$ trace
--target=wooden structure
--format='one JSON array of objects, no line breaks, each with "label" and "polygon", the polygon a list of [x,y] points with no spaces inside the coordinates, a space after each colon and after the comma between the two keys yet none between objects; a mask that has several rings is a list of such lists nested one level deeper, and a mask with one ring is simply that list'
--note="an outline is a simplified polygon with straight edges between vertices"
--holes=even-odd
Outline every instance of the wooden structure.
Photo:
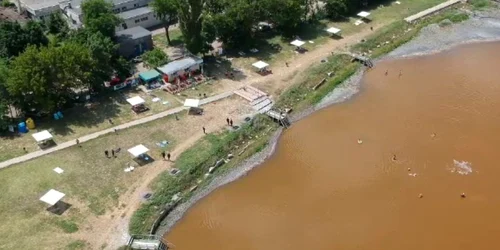
[{"label": "wooden structure", "polygon": [[133,235],[129,240],[128,244],[127,245],[127,249],[134,250],[167,250],[168,248],[167,243],[163,242],[161,238],[155,235]]}]

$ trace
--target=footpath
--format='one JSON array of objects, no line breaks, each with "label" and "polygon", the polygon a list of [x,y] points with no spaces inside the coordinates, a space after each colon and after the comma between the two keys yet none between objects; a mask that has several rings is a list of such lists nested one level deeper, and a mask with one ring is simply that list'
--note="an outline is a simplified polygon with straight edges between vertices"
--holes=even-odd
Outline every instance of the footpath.
[{"label": "footpath", "polygon": [[[169,110],[126,123],[107,129],[83,136],[78,138],[79,142],[82,143],[110,133],[128,128],[153,121],[171,115],[184,111],[189,108],[181,106]],[[26,154],[25,155],[10,159],[0,163],[0,169],[8,167],[12,165],[20,163],[34,159],[72,146],[76,145],[76,140],[70,140],[72,141],[67,141],[45,150],[40,150]],[[223,99],[233,95],[233,91],[228,91],[223,93],[203,99],[199,102],[203,105]]]}]

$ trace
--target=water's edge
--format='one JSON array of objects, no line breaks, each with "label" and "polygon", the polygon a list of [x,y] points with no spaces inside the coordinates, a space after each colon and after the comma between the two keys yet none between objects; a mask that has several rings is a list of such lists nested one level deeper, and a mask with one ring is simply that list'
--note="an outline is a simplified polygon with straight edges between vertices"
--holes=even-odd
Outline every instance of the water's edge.
[{"label": "water's edge", "polygon": [[[443,28],[436,24],[429,25],[421,30],[418,36],[386,55],[376,60],[375,63],[387,60],[392,60],[433,54],[448,50],[460,45],[471,43],[496,41],[500,41],[500,10],[495,10],[486,12],[474,13],[469,20],[449,27]],[[268,145],[260,152],[250,157],[234,168],[227,173],[216,177],[204,188],[197,192],[190,198],[175,208],[165,219],[161,224],[155,235],[161,236],[169,231],[183,216],[188,210],[200,200],[215,190],[246,175],[252,169],[259,166],[273,154],[283,129],[280,129],[273,134]],[[315,112],[335,104],[343,102],[350,99],[357,94],[360,90],[365,69],[363,67],[348,79],[338,86],[319,103],[298,113],[293,114],[290,121],[295,122],[305,118]]]}]

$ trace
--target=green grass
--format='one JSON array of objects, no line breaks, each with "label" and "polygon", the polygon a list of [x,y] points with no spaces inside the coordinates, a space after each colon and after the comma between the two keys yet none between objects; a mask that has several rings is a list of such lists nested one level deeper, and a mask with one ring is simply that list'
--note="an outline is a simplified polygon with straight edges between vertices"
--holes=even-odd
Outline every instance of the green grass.
[{"label": "green grass", "polygon": [[[194,185],[196,185],[198,180],[202,180],[205,173],[219,160],[226,157],[231,152],[235,157],[230,163],[238,162],[252,154],[263,149],[271,130],[277,126],[265,116],[258,116],[250,122],[244,125],[238,130],[233,132],[229,131],[218,134],[210,134],[203,138],[199,143],[182,153],[176,160],[174,167],[180,169],[181,173],[174,177],[165,172],[159,176],[152,186],[154,193],[153,197],[149,202],[142,205],[140,209],[135,212],[130,222],[129,228],[131,234],[148,234],[153,222],[157,217],[161,207],[170,202],[173,196],[178,193],[182,193],[183,198],[190,195],[186,191]],[[242,155],[238,156],[238,152],[249,142],[253,142]],[[225,164],[215,172],[219,172],[234,166],[234,164]],[[202,185],[208,183],[208,181],[204,181]]]},{"label": "green grass", "polygon": [[[176,121],[173,117],[164,118],[148,123],[147,127],[139,126],[120,131],[116,134],[110,134],[82,144],[81,148],[73,147],[2,170],[0,176],[0,188],[2,192],[0,199],[0,216],[3,220],[0,224],[0,249],[44,249],[55,245],[64,246],[71,240],[69,234],[76,232],[85,218],[91,215],[101,215],[118,206],[118,198],[147,170],[148,166],[138,167],[133,173],[126,173],[122,170],[130,164],[137,165],[126,150],[138,144],[143,144],[150,149],[149,155],[156,160],[160,159],[160,153],[164,150],[172,150],[180,139],[185,137],[187,132],[172,133],[171,129],[174,123],[182,123],[186,118],[185,114],[179,114],[180,121]],[[61,191],[66,194],[64,201],[73,206],[60,217],[46,211],[48,206],[38,199],[51,188]],[[104,156],[103,150],[121,147],[121,152],[117,154],[117,158],[109,159]],[[166,139],[172,143],[163,149],[155,143]],[[58,175],[52,170],[56,167],[64,168],[64,174]]]},{"label": "green grass", "polygon": [[68,220],[61,219],[56,221],[55,224],[59,227],[66,233],[73,233],[78,231],[78,226],[75,222]]},{"label": "green grass", "polygon": [[67,245],[66,245],[65,249],[70,250],[74,250],[85,249],[86,245],[86,242],[79,240],[72,242]]},{"label": "green grass", "polygon": [[474,9],[479,10],[488,8],[493,6],[493,2],[492,4],[491,0],[469,0],[469,3]]},{"label": "green grass", "polygon": [[[127,90],[122,92],[116,92],[97,100],[95,106],[91,108],[82,106],[79,106],[63,111],[64,119],[57,121],[49,117],[40,120],[35,118],[36,129],[26,134],[18,135],[14,135],[6,134],[0,137],[0,162],[25,154],[23,147],[29,152],[40,150],[32,137],[33,133],[47,129],[53,134],[56,143],[60,143],[78,138],[85,135],[148,116],[182,105],[181,100],[173,95],[161,90],[156,90],[151,93],[160,98],[160,102],[152,102],[153,96],[148,95],[140,90]],[[150,110],[136,115],[131,109],[130,104],[126,103],[126,98],[132,97],[137,95],[141,96],[145,101]],[[113,124],[109,123],[108,119],[112,120]],[[169,104],[162,104],[165,100]]]},{"label": "green grass", "polygon": [[[182,32],[178,29],[174,29],[170,28],[169,33],[171,44],[170,46],[175,46],[179,45],[183,43],[183,39]],[[165,33],[161,33],[154,36],[153,35],[153,39],[155,46],[162,48],[164,48],[169,47],[166,35]]]}]

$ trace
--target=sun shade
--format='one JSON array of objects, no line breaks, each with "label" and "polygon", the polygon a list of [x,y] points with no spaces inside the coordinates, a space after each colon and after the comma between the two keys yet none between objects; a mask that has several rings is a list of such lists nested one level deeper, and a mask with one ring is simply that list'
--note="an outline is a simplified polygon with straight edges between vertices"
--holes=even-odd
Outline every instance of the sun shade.
[{"label": "sun shade", "polygon": [[145,103],[145,100],[138,96],[136,96],[131,98],[130,98],[126,100],[127,102],[133,106],[134,106]]},{"label": "sun shade", "polygon": [[42,201],[52,206],[54,205],[62,199],[65,195],[65,194],[53,189],[51,189],[44,195],[40,198],[40,201]]},{"label": "sun shade", "polygon": [[290,43],[293,45],[299,47],[305,44],[305,42],[299,40],[295,40]]},{"label": "sun shade", "polygon": [[46,130],[39,132],[32,135],[37,142],[45,141],[53,138],[51,134]]},{"label": "sun shade", "polygon": [[364,18],[368,17],[370,14],[371,13],[363,11],[357,14],[357,15]]},{"label": "sun shade", "polygon": [[186,99],[184,103],[184,106],[187,107],[192,107],[194,108],[199,107],[200,103],[200,100],[198,99]]},{"label": "sun shade", "polygon": [[135,157],[137,157],[143,154],[144,154],[150,150],[143,145],[141,144],[129,149],[128,148],[128,152],[134,156]]},{"label": "sun shade", "polygon": [[259,61],[252,64],[252,65],[257,68],[260,69],[262,69],[270,65],[262,61]]},{"label": "sun shade", "polygon": [[330,27],[330,28],[326,30],[328,32],[332,34],[338,34],[341,30],[337,28],[334,27]]}]

